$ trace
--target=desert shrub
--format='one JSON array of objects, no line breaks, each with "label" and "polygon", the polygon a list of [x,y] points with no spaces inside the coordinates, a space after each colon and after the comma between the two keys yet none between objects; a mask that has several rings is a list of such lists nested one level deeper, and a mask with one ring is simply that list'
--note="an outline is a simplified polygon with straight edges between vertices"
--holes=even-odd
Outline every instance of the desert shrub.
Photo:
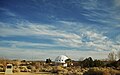
[{"label": "desert shrub", "polygon": [[88,58],[87,58],[81,62],[83,68],[84,67],[93,67],[94,66],[93,62],[94,63],[92,58],[90,57]]},{"label": "desert shrub", "polygon": [[51,63],[52,62],[50,58],[48,59],[46,59],[46,63]]},{"label": "desert shrub", "polygon": [[102,68],[101,70],[103,73],[103,75],[112,75],[110,74],[108,69]]},{"label": "desert shrub", "polygon": [[94,62],[94,67],[99,67],[104,65],[104,63],[102,61],[98,60],[94,60],[93,64]]},{"label": "desert shrub", "polygon": [[88,71],[83,74],[84,75],[120,75],[120,72],[118,70],[114,70],[110,68],[102,68],[94,67],[96,68],[92,68],[88,70]]},{"label": "desert shrub", "polygon": [[110,69],[109,72],[111,75],[120,75],[120,71],[112,69]]},{"label": "desert shrub", "polygon": [[116,67],[116,68],[120,66],[120,59],[117,61],[112,61],[109,63],[105,65],[108,67]]},{"label": "desert shrub", "polygon": [[88,71],[83,74],[84,75],[103,75],[102,71],[99,70],[99,68],[92,68],[88,70]]},{"label": "desert shrub", "polygon": [[66,75],[68,72],[69,71],[65,68],[61,66],[54,66],[52,70],[49,72],[56,73],[59,75]]},{"label": "desert shrub", "polygon": [[46,73],[47,72],[51,72],[53,69],[53,67],[51,66],[49,66],[45,68]]}]

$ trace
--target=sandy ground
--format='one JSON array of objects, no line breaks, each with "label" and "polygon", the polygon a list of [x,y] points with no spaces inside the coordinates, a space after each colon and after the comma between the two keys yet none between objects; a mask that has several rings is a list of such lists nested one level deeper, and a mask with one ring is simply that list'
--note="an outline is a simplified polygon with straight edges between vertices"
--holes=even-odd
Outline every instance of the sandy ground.
[{"label": "sandy ground", "polygon": [[23,72],[10,74],[5,74],[1,72],[0,75],[54,75],[56,74],[52,74],[45,72],[35,73]]}]

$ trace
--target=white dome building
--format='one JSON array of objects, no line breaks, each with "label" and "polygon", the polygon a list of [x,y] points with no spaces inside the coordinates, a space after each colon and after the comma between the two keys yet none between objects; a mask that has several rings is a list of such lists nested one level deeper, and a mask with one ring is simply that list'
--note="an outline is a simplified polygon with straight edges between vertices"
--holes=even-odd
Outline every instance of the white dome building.
[{"label": "white dome building", "polygon": [[55,62],[60,63],[65,63],[65,60],[69,58],[68,57],[64,55],[59,55],[61,56],[56,57]]},{"label": "white dome building", "polygon": [[56,65],[64,65],[62,66],[67,67],[67,62],[66,64],[65,60],[70,59],[68,57],[64,55],[59,55],[61,56],[56,57],[55,61]]},{"label": "white dome building", "polygon": [[68,57],[64,55],[59,55],[61,56],[56,57],[55,62],[57,65],[62,64],[63,66],[67,66],[67,63],[64,61],[69,58]]}]

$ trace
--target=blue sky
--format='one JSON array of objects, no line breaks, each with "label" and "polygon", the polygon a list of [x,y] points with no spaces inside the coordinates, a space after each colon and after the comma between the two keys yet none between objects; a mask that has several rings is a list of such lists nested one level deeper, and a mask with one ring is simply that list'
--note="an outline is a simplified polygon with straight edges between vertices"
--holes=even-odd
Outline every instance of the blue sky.
[{"label": "blue sky", "polygon": [[44,60],[47,58],[51,58],[52,60],[59,55],[66,55],[74,60],[77,60],[82,57],[86,57],[90,56],[96,59],[102,59],[107,58],[108,53],[112,51],[116,52],[120,50],[120,0],[67,0],[19,0],[21,1],[15,0],[0,0],[0,57],[4,57],[8,58],[17,59],[39,60]]}]

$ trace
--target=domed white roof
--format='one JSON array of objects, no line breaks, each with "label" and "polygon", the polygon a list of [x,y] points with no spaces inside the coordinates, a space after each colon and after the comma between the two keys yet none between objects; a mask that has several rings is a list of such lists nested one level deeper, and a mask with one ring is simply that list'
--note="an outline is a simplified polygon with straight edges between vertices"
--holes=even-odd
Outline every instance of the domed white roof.
[{"label": "domed white roof", "polygon": [[64,55],[59,55],[61,56],[56,57],[55,62],[60,63],[65,63],[65,60],[69,58],[68,57]]}]

